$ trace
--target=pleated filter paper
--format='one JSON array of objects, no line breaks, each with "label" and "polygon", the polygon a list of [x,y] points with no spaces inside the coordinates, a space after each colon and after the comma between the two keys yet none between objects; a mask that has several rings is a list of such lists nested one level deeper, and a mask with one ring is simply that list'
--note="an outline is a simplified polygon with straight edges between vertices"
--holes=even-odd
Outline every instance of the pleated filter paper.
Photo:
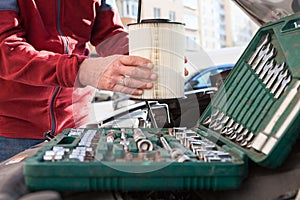
[{"label": "pleated filter paper", "polygon": [[132,55],[139,56],[150,59],[154,65],[153,71],[158,74],[158,78],[156,82],[154,82],[154,87],[149,90],[145,90],[143,96],[132,96],[133,98],[154,100],[157,99],[172,99],[184,97],[184,48],[185,43],[184,28],[184,24],[175,22],[153,22],[149,23],[143,23],[129,24],[129,54]]}]

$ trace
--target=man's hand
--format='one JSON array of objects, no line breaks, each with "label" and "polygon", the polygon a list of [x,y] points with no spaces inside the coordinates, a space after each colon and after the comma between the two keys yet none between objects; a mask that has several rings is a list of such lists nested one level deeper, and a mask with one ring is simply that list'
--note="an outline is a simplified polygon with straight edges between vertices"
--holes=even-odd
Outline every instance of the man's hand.
[{"label": "man's hand", "polygon": [[79,71],[79,82],[83,85],[89,85],[102,90],[107,90],[135,95],[142,95],[144,89],[150,89],[153,87],[153,83],[151,83],[157,79],[157,74],[152,72],[153,66],[150,60],[141,57],[135,56],[126,56],[116,55],[103,58],[94,58],[86,59],[81,65]]},{"label": "man's hand", "polygon": [[[185,68],[184,69],[184,76],[188,76],[189,75],[189,71]],[[185,64],[189,62],[188,61],[187,57],[184,57],[184,62]]]}]

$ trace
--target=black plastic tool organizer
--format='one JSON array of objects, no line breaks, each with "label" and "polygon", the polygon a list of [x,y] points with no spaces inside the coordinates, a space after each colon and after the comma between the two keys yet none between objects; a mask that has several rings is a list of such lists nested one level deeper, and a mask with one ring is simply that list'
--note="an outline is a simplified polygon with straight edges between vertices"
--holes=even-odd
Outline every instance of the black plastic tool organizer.
[{"label": "black plastic tool organizer", "polygon": [[299,92],[300,80],[299,56],[300,52],[300,14],[296,14],[263,26],[254,37],[237,63],[235,67],[201,117],[199,127],[189,130],[174,128],[173,131],[161,129],[67,129],[47,144],[34,156],[26,160],[24,166],[25,181],[29,188],[33,190],[53,189],[58,190],[182,190],[211,189],[216,190],[238,188],[247,174],[248,158],[261,165],[273,168],[281,165],[299,134],[300,96]]},{"label": "black plastic tool organizer", "polygon": [[295,14],[277,22],[266,25],[259,30],[248,46],[236,65],[234,69],[214,98],[200,120],[199,134],[204,133],[229,145],[237,148],[246,153],[250,159],[266,167],[274,168],[281,164],[289,152],[293,144],[299,136],[300,130],[300,95],[299,91],[300,85],[300,64],[299,60],[300,50],[300,14]]}]

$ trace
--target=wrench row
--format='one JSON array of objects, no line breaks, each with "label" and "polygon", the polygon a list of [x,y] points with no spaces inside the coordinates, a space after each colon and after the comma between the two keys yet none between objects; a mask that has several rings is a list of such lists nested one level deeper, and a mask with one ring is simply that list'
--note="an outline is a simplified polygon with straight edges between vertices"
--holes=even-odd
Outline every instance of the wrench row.
[{"label": "wrench row", "polygon": [[202,124],[210,129],[220,133],[222,135],[226,137],[232,141],[245,148],[251,148],[252,146],[253,140],[255,136],[254,135],[254,134],[245,128],[240,124],[236,122],[228,116],[222,112],[218,110],[214,112],[203,121]]},{"label": "wrench row", "polygon": [[287,66],[285,62],[281,63],[283,64],[276,63],[275,58],[277,52],[275,48],[270,42],[271,38],[270,34],[267,34],[260,45],[256,49],[250,58],[248,64],[252,66],[253,69],[258,76],[263,82],[266,86],[266,88],[270,90],[270,93],[274,94],[274,99],[278,99],[290,83],[292,79]]},{"label": "wrench row", "polygon": [[203,138],[195,132],[191,130],[187,130],[179,128],[173,128],[173,132],[171,135],[180,141],[180,142],[185,148],[189,149],[197,156],[199,160],[206,162],[232,162],[233,160],[231,154],[227,152],[221,150],[211,141],[204,138]]}]

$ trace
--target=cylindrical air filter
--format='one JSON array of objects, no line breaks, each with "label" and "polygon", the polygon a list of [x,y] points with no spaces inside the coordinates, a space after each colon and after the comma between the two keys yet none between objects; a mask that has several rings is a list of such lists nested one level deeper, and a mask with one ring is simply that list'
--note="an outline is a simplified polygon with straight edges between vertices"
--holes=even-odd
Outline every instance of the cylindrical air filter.
[{"label": "cylindrical air filter", "polygon": [[158,74],[158,80],[154,83],[154,87],[150,90],[144,90],[144,94],[141,96],[132,96],[132,98],[153,100],[158,99],[172,99],[184,97],[184,51],[185,47],[184,24],[163,19],[153,19],[149,20],[142,20],[142,23],[129,24],[129,54],[132,55],[139,56],[150,59],[154,65],[153,71]]}]

